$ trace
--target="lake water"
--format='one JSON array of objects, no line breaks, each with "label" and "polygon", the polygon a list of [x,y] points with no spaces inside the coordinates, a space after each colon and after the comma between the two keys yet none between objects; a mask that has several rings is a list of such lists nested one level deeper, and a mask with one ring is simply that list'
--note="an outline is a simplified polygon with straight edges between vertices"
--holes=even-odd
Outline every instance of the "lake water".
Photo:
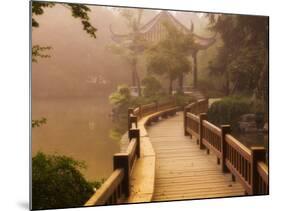
[{"label": "lake water", "polygon": [[[110,116],[111,108],[107,98],[94,99],[77,98],[75,99],[33,99],[32,106],[32,119],[39,119],[43,117],[47,118],[47,123],[38,128],[32,128],[32,153],[33,155],[40,151],[50,154],[56,153],[73,157],[74,159],[86,161],[87,169],[82,171],[87,178],[92,181],[108,177],[112,171],[113,167],[112,164],[113,154],[118,152],[128,143],[120,142],[120,134],[113,130],[115,126]],[[261,134],[232,134],[246,146],[263,146],[268,147],[268,136]],[[121,128],[121,133],[125,131],[126,127]]]},{"label": "lake water", "polygon": [[82,171],[88,180],[93,181],[108,177],[112,171],[112,155],[120,151],[120,139],[112,137],[112,128],[114,128],[110,115],[111,107],[107,99],[79,99],[58,99],[52,100],[40,99],[33,99],[32,106],[32,119],[39,119],[43,117],[47,118],[47,124],[45,124],[40,127],[32,129],[32,153],[33,155],[40,151],[50,154],[56,153],[73,157],[75,159],[86,161],[87,169]]}]

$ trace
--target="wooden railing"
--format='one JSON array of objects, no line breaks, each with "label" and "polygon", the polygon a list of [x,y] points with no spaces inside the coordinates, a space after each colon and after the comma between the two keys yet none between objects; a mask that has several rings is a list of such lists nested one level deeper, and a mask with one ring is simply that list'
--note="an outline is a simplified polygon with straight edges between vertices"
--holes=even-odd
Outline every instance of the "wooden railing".
[{"label": "wooden railing", "polygon": [[190,126],[187,129],[186,127],[186,132],[187,132],[192,135],[196,137],[198,140],[199,138],[199,128],[200,122],[199,117],[194,114],[190,113],[187,113],[186,116],[187,116],[186,120],[186,124]]},{"label": "wooden railing", "polygon": [[121,203],[124,199],[130,195],[130,175],[132,171],[135,160],[140,157],[140,136],[139,129],[129,129],[129,138],[130,142],[127,149],[125,153],[118,153],[114,154],[113,159],[113,166],[114,170],[110,176],[102,185],[90,199],[86,202],[85,206],[101,205],[110,204],[114,204]]},{"label": "wooden railing", "polygon": [[260,194],[269,193],[269,180],[268,171],[268,167],[265,162],[258,162],[257,164],[258,178],[258,182],[257,193]]},{"label": "wooden railing", "polygon": [[195,114],[197,114],[205,112],[208,110],[208,99],[201,99],[189,104],[184,108],[188,111],[186,112],[189,112]]},{"label": "wooden railing", "polygon": [[194,136],[201,149],[206,149],[208,154],[211,150],[216,155],[217,159],[217,163],[221,165],[222,172],[231,172],[233,180],[237,180],[243,186],[246,193],[251,195],[264,194],[269,194],[269,177],[268,168],[265,162],[266,156],[266,151],[264,147],[252,147],[249,149],[231,135],[231,129],[229,125],[221,125],[220,128],[207,121],[207,116],[205,112],[207,111],[208,100],[203,100],[196,102],[189,105],[184,108],[184,131],[185,135]]},{"label": "wooden railing", "polygon": [[[128,109],[128,135],[130,142],[125,153],[118,153],[114,154],[113,159],[113,171],[109,177],[89,200],[85,204],[85,206],[89,206],[111,204],[116,204],[124,202],[125,198],[130,197],[130,176],[132,172],[134,164],[136,159],[140,157],[140,132],[138,128],[138,120],[145,116],[155,113],[155,115],[151,115],[147,120],[146,124],[149,124],[157,118],[175,114],[179,107],[176,107],[174,101],[170,101],[162,103],[156,102]],[[135,124],[135,128],[133,130],[133,124]]]},{"label": "wooden railing", "polygon": [[175,101],[174,100],[170,100],[168,101],[159,103],[158,101],[154,101],[153,103],[142,105],[140,105],[134,108],[129,108],[128,111],[128,130],[134,127],[137,128],[138,126],[137,124],[138,120],[145,116],[155,113],[159,111],[162,111],[167,109],[176,107]]}]

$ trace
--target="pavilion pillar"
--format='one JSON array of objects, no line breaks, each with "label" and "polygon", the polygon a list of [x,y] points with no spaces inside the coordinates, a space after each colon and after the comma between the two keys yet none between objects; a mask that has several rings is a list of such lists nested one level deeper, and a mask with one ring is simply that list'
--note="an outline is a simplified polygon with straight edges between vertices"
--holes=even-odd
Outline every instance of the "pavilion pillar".
[{"label": "pavilion pillar", "polygon": [[197,87],[197,51],[196,51],[192,54],[193,60],[193,88],[196,89]]}]

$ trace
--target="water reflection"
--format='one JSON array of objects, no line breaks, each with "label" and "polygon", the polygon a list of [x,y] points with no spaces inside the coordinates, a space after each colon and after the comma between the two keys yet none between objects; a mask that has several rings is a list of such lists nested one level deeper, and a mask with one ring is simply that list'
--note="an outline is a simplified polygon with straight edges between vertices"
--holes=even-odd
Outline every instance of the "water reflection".
[{"label": "water reflection", "polygon": [[95,180],[108,177],[112,171],[112,155],[120,151],[120,139],[117,137],[121,137],[122,129],[119,128],[113,136],[112,131],[116,124],[112,123],[110,115],[111,107],[108,102],[107,98],[103,99],[79,99],[33,99],[32,106],[32,118],[34,119],[42,117],[47,117],[47,123],[41,127],[32,129],[32,152],[33,156],[39,150],[49,154],[56,153],[71,156],[76,159],[82,160],[86,161],[88,168],[83,172],[88,179]]}]

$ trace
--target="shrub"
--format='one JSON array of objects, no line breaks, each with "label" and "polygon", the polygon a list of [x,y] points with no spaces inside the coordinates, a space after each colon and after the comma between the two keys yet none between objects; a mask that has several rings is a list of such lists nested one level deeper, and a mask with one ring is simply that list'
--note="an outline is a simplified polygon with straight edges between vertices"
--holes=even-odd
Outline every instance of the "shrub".
[{"label": "shrub", "polygon": [[240,116],[244,114],[249,113],[252,111],[251,102],[248,98],[246,98],[235,96],[231,96],[233,97],[226,97],[219,101],[213,103],[209,109],[208,112],[208,119],[213,123],[219,126],[219,125],[224,124],[230,124],[235,130],[237,127],[237,121]]},{"label": "shrub", "polygon": [[130,106],[131,96],[129,87],[127,85],[123,84],[118,86],[116,91],[112,93],[109,97],[110,103],[114,105],[113,111],[114,117],[118,118],[117,119],[125,115],[126,117],[127,113],[127,108]]},{"label": "shrub", "polygon": [[194,97],[185,95],[178,93],[179,94],[175,94],[173,97],[175,100],[177,106],[183,106],[196,100],[196,98]]},{"label": "shrub", "polygon": [[149,76],[145,77],[142,81],[142,84],[145,86],[144,91],[144,96],[148,97],[157,95],[158,94],[162,92],[162,87],[160,83],[155,77],[151,76]]},{"label": "shrub", "polygon": [[91,197],[94,192],[93,188],[98,188],[101,183],[99,182],[91,183],[86,180],[81,173],[79,169],[87,167],[83,162],[77,161],[71,158],[66,156],[54,155],[47,155],[39,151],[32,159],[32,209],[42,209],[57,208],[74,207],[81,206]]}]

